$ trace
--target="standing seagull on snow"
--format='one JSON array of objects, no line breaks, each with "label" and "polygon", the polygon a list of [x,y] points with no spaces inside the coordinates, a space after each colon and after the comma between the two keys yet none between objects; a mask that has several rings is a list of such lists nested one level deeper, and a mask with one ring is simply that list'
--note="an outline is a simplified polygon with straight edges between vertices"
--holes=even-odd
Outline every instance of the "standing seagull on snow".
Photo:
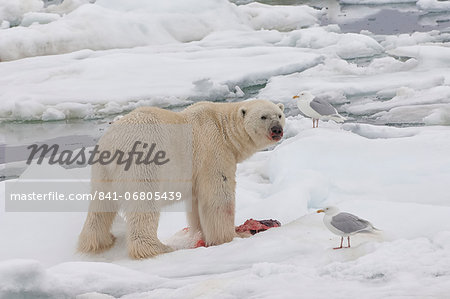
[{"label": "standing seagull on snow", "polygon": [[[334,107],[325,100],[318,98],[314,96],[308,91],[303,91],[299,95],[293,96],[293,99],[297,99],[297,105],[300,111],[308,117],[312,118],[313,122],[313,128],[319,127],[318,126],[319,119],[326,120],[333,120],[337,122],[343,122],[347,119],[340,115]],[[317,121],[317,124],[314,122]]]},{"label": "standing seagull on snow", "polygon": [[362,219],[352,214],[344,212],[340,212],[338,208],[334,207],[327,207],[323,209],[317,210],[317,214],[318,213],[324,212],[325,214],[323,221],[327,228],[332,232],[337,235],[341,236],[341,241],[340,246],[333,249],[339,249],[343,248],[343,238],[346,237],[348,238],[348,248],[350,248],[350,235],[361,233],[371,233],[377,230],[369,221]]}]

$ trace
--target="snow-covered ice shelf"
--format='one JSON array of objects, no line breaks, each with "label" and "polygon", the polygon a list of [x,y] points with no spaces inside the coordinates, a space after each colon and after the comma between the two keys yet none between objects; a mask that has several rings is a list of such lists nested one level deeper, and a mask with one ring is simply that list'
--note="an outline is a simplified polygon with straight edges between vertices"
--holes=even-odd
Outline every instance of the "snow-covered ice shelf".
[{"label": "snow-covered ice shelf", "polygon": [[[62,298],[95,291],[125,298],[156,298],[161,297],[194,298],[200,295],[208,297],[246,297],[250,294],[258,298],[281,297],[293,297],[300,292],[310,298],[342,298],[364,293],[366,298],[388,297],[393,293],[407,297],[412,296],[440,298],[449,292],[450,274],[450,232],[448,192],[448,182],[450,178],[450,132],[447,127],[411,128],[396,128],[367,125],[347,124],[343,127],[330,123],[313,130],[309,120],[297,116],[288,118],[286,135],[291,136],[272,151],[259,153],[239,166],[237,174],[237,206],[236,225],[249,218],[276,218],[284,224],[281,228],[272,229],[247,239],[236,239],[230,243],[214,247],[182,250],[144,261],[130,261],[126,255],[124,222],[118,221],[113,229],[118,242],[110,251],[93,258],[78,256],[73,250],[84,217],[83,213],[0,213],[0,241],[7,246],[0,246],[0,256],[7,261],[0,262],[0,294],[7,297],[22,292],[37,296],[49,294]],[[353,248],[339,251],[332,250],[340,238],[331,234],[322,223],[322,216],[313,212],[326,204],[332,204],[370,220],[383,231],[379,236],[359,235],[353,238]],[[186,225],[183,213],[163,213],[159,234],[162,239],[167,239]],[[170,238],[169,244],[176,246],[184,240]],[[328,285],[322,292],[317,292],[323,285]],[[417,281],[427,282],[418,286]]]},{"label": "snow-covered ice shelf", "polygon": [[[268,5],[251,1],[199,0],[150,1],[88,0],[43,1],[38,0],[0,1],[0,129],[2,140],[19,150],[23,144],[64,136],[81,146],[103,132],[109,120],[138,106],[149,105],[177,109],[199,100],[240,101],[254,96],[284,103],[288,115],[284,138],[278,146],[259,153],[238,166],[236,226],[249,218],[281,220],[283,226],[248,238],[209,248],[185,249],[144,261],[131,261],[125,253],[125,224],[118,220],[112,229],[118,240],[114,248],[94,258],[75,254],[76,241],[85,217],[84,213],[6,213],[0,208],[0,298],[27,297],[72,298],[78,295],[97,292],[84,298],[107,298],[105,294],[123,298],[371,298],[446,298],[450,292],[450,126],[450,31],[442,28],[448,18],[448,1],[425,0],[413,1],[360,0],[301,1],[299,6]],[[315,209],[331,204],[369,220],[384,232],[376,236],[360,235],[352,238],[353,248],[333,252],[339,238],[327,231]],[[326,97],[350,120],[342,125],[320,122],[319,129],[312,129],[310,120],[300,116],[292,97],[302,89]],[[384,33],[345,29],[347,21],[363,23],[369,18],[379,17],[387,9],[416,14],[423,32]],[[184,248],[188,240],[175,234],[186,226],[184,213],[165,213],[162,217],[158,235],[175,248]],[[4,189],[7,182],[0,182],[0,206],[4,206]],[[40,168],[29,166],[22,176],[40,172]],[[89,168],[69,170],[89,176]],[[22,171],[23,165],[16,161],[13,167]]]},{"label": "snow-covered ice shelf", "polygon": [[[448,124],[448,101],[449,67],[447,42],[450,38],[450,33],[436,31],[396,35],[374,35],[369,32],[355,33],[343,33],[337,25],[319,26],[319,18],[326,12],[306,6],[273,6],[255,3],[238,6],[223,0],[213,2],[195,1],[169,4],[155,3],[97,1],[97,3],[64,1],[62,5],[51,5],[44,8],[29,0],[28,6],[15,7],[11,4],[8,16],[3,9],[3,18],[12,22],[13,16],[33,25],[27,26],[21,25],[0,31],[0,60],[14,60],[1,63],[0,119],[4,121],[19,120],[55,120],[79,118],[90,119],[125,112],[142,105],[154,105],[164,107],[183,106],[198,100],[237,100],[248,97],[239,91],[251,86],[268,84],[258,95],[288,103],[291,96],[302,89],[310,89],[314,92],[329,94],[332,101],[344,105],[338,109],[356,119],[362,118],[373,123],[410,124]],[[413,53],[404,47],[417,46]],[[417,109],[417,113],[410,113],[411,108]],[[196,3],[196,9],[187,9]],[[35,56],[25,59],[17,58]]]}]

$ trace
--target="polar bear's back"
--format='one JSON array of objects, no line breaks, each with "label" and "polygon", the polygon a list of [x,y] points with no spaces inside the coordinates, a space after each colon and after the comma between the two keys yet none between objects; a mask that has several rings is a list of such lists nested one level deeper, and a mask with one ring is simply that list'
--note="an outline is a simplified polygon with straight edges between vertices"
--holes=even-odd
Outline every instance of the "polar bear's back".
[{"label": "polar bear's back", "polygon": [[134,110],[126,115],[114,124],[176,124],[186,123],[184,119],[179,113],[155,107],[141,107]]},{"label": "polar bear's back", "polygon": [[[192,138],[189,125],[179,113],[152,107],[142,107],[131,112],[112,124],[98,142],[98,152],[108,151],[112,153],[122,152],[127,159],[130,152],[134,152],[132,156],[132,162],[127,169],[126,163],[117,163],[117,159],[111,163],[103,164],[97,163],[92,165],[92,187],[93,191],[115,192],[122,194],[138,192],[145,194],[159,192],[184,190],[184,194],[191,191],[189,185],[182,183],[192,179]],[[118,201],[122,209],[131,209],[144,210],[149,208],[154,209],[153,205],[164,205],[164,202],[146,201],[128,206],[126,202]],[[161,162],[167,161],[167,163],[159,164],[151,161],[160,152],[165,155],[155,160]],[[147,159],[145,163],[137,163],[138,156],[141,161]],[[176,190],[171,186],[178,186]]]}]

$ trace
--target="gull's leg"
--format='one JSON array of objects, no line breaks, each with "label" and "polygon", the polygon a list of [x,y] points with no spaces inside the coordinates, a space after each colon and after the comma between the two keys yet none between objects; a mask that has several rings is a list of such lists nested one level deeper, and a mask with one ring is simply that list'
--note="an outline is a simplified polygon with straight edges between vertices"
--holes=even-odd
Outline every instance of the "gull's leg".
[{"label": "gull's leg", "polygon": [[350,236],[348,236],[348,247],[346,248],[350,248]]},{"label": "gull's leg", "polygon": [[313,128],[315,128],[315,120],[316,119],[312,118]]},{"label": "gull's leg", "polygon": [[317,128],[319,123],[319,119],[316,119],[316,128]]},{"label": "gull's leg", "polygon": [[339,249],[343,248],[343,237],[341,237],[341,240],[340,247],[332,248],[335,249]]}]

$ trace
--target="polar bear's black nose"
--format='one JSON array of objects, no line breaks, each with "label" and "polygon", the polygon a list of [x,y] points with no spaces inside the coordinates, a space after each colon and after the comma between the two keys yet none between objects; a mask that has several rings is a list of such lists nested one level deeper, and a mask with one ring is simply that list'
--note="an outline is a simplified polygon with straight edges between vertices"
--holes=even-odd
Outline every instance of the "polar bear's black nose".
[{"label": "polar bear's black nose", "polygon": [[281,126],[277,125],[276,125],[272,127],[271,130],[272,133],[278,135],[282,134],[283,130]]}]

